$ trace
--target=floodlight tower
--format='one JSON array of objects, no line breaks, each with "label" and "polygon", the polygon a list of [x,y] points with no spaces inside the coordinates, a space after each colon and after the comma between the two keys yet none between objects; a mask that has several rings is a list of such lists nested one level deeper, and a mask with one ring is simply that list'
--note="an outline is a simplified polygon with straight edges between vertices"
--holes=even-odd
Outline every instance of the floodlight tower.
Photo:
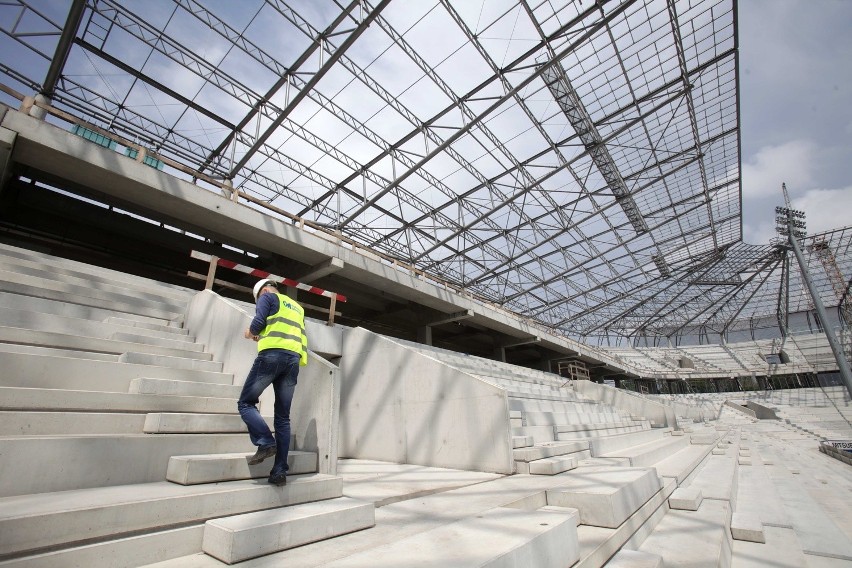
[{"label": "floodlight tower", "polygon": [[782,182],[782,188],[786,207],[776,207],[776,231],[782,236],[786,236],[790,247],[793,251],[799,265],[802,276],[805,282],[837,363],[841,377],[851,397],[852,395],[852,372],[841,347],[828,323],[828,319],[821,298],[812,281],[798,241],[806,236],[805,215],[803,211],[792,209],[786,184]]}]

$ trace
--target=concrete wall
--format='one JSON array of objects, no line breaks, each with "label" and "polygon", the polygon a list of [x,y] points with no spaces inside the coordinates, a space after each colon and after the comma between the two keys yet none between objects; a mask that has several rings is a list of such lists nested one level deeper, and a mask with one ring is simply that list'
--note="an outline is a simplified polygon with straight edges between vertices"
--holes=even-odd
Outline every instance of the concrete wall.
[{"label": "concrete wall", "polygon": [[750,400],[745,403],[747,408],[751,410],[757,419],[771,419],[778,420],[779,418],[774,410],[762,404]]},{"label": "concrete wall", "polygon": [[725,400],[724,405],[734,409],[735,410],[742,413],[755,418],[757,417],[755,410],[749,407],[747,403],[740,404],[741,401],[737,401]]},{"label": "concrete wall", "polygon": [[632,414],[647,418],[654,427],[677,427],[675,408],[657,403],[616,388],[584,380],[582,381],[573,381],[574,389],[581,394],[592,399],[608,404],[616,408],[628,411]]},{"label": "concrete wall", "polygon": [[[337,466],[338,426],[340,403],[340,372],[338,368],[311,351],[308,365],[301,368],[297,387],[291,409],[291,428],[296,437],[296,449],[318,452],[318,472],[335,474]],[[234,373],[234,384],[243,384],[257,353],[256,343],[244,338],[243,333],[253,317],[247,310],[211,291],[205,290],[193,297],[187,308],[185,325],[200,343],[205,344],[216,360],[224,362],[224,372]],[[273,416],[274,396],[271,389],[267,390],[261,398],[261,414]],[[308,327],[309,346],[311,341],[311,327]]]},{"label": "concrete wall", "polygon": [[508,401],[505,390],[360,327],[345,333],[341,360],[342,386],[340,421],[340,456],[345,457],[510,474],[512,470],[512,460]]}]

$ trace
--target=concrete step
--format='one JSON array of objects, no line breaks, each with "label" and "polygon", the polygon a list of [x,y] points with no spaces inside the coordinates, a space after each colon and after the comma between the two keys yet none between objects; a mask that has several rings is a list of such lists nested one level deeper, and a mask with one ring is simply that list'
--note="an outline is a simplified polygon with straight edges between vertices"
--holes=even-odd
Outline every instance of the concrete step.
[{"label": "concrete step", "polygon": [[612,413],[584,412],[524,412],[524,424],[528,426],[547,425],[588,424],[606,424],[620,422],[624,419],[619,415]]},{"label": "concrete step", "polygon": [[[146,433],[168,434],[173,433],[232,433],[247,432],[246,426],[239,414],[210,414],[188,413],[148,413],[146,417],[144,427]],[[264,418],[269,426],[273,430],[273,417],[269,416]],[[236,405],[233,410],[236,412]]]},{"label": "concrete step", "polygon": [[683,484],[688,477],[694,472],[711,453],[713,448],[712,446],[698,445],[688,445],[672,455],[657,462],[653,466],[661,477],[675,479],[678,485]]},{"label": "concrete step", "polygon": [[193,295],[196,291],[180,286],[134,275],[45,253],[31,250],[3,243],[0,243],[0,254],[6,262],[24,262],[39,267],[49,267],[53,271],[83,275],[92,280],[119,283],[131,288],[150,289],[179,298]]},{"label": "concrete step", "polygon": [[654,441],[660,440],[668,436],[671,431],[670,427],[661,429],[641,430],[636,432],[591,438],[589,440],[590,448],[592,455],[596,457],[611,453],[623,449]]},{"label": "concrete step", "polygon": [[174,329],[180,329],[180,323],[166,319],[130,313],[119,309],[109,309],[107,302],[89,302],[94,305],[73,303],[62,299],[58,293],[54,299],[27,295],[0,290],[0,306],[7,308],[23,310],[30,312],[49,314],[65,317],[84,319],[94,321],[104,321],[113,317],[139,324],[170,327],[179,326]]},{"label": "concrete step", "polygon": [[[619,427],[610,428],[600,427],[606,425],[599,425],[594,424],[590,425],[580,425],[583,429],[567,432],[557,432],[557,441],[569,441],[581,439],[595,439],[600,437],[611,436],[635,432],[640,432],[648,429],[641,426]],[[556,425],[556,430],[564,426],[562,425]],[[594,427],[594,429],[586,429],[589,427]],[[576,425],[566,425],[570,427]]]},{"label": "concrete step", "polygon": [[[124,354],[111,361],[95,360],[53,355],[42,355],[0,351],[0,386],[101,391],[127,393],[133,379],[143,377],[202,382],[217,384],[233,385],[233,374],[221,372],[221,363],[207,361],[187,360],[142,354],[135,355]],[[149,365],[159,363],[170,363],[175,366],[158,365],[154,367]]]},{"label": "concrete step", "polygon": [[160,395],[53,389],[10,387],[0,387],[0,410],[36,411],[95,412],[107,409],[111,412],[135,413],[141,416],[144,424],[144,414],[162,412],[201,413],[232,413],[236,411],[236,403],[234,398],[215,398],[211,396],[184,396]]},{"label": "concrete step", "polygon": [[116,341],[157,346],[200,353],[204,351],[205,348],[203,344],[190,341],[187,336],[176,336],[180,338],[167,338],[154,336],[143,333],[130,333],[122,331],[117,331],[109,334],[108,339]]},{"label": "concrete step", "polygon": [[525,448],[517,448],[513,450],[513,459],[517,462],[529,462],[545,458],[564,455],[589,449],[589,445],[587,441],[576,441],[572,442],[556,442],[544,443]]},{"label": "concrete step", "polygon": [[555,441],[554,427],[550,425],[546,426],[515,426],[514,423],[510,429],[510,434],[513,436],[529,436],[533,438],[535,444]]},{"label": "concrete step", "polygon": [[146,415],[112,412],[106,413],[84,412],[66,412],[0,411],[0,437],[21,436],[55,435],[135,434],[142,433]]},{"label": "concrete step", "polygon": [[242,385],[224,385],[190,381],[186,381],[140,377],[131,381],[129,389],[130,393],[163,395],[189,397],[198,396],[222,398],[237,400],[242,390]]},{"label": "concrete step", "polygon": [[[176,334],[124,325],[119,325],[96,320],[76,317],[71,317],[16,308],[0,307],[0,319],[6,327],[18,328],[84,336],[130,342],[158,344],[156,340],[172,340],[159,345],[192,350],[204,350],[201,346],[195,347],[193,338],[185,334]],[[121,333],[125,336],[116,336]]]},{"label": "concrete step", "polygon": [[182,317],[185,304],[180,305],[137,299],[130,293],[120,293],[102,292],[91,287],[64,283],[0,270],[0,291],[23,295],[97,307],[123,313],[142,315],[171,321]]},{"label": "concrete step", "polygon": [[24,554],[5,561],[0,560],[0,568],[57,568],[61,567],[98,568],[133,568],[192,555],[196,557],[200,556],[204,528],[202,521],[185,526],[149,531],[139,534],[94,542],[85,541],[81,544],[31,555]]},{"label": "concrete step", "polygon": [[48,356],[94,360],[118,362],[119,355],[108,353],[98,353],[90,351],[81,351],[20,344],[4,343],[0,343],[0,353],[10,353],[42,356]]},{"label": "concrete step", "polygon": [[638,421],[632,420],[623,420],[615,422],[611,422],[604,424],[562,424],[556,426],[556,432],[568,435],[575,433],[588,432],[593,433],[599,430],[610,430],[623,429],[626,431],[633,431],[638,429],[647,430],[651,429],[647,420],[642,420]]},{"label": "concrete step", "polygon": [[134,297],[145,300],[174,305],[183,305],[192,295],[185,293],[176,293],[172,290],[156,286],[138,286],[127,280],[119,281],[94,274],[54,267],[48,267],[29,261],[12,259],[0,254],[0,271],[6,271],[15,273],[73,285],[93,287],[103,292],[109,292],[123,294],[132,293]]},{"label": "concrete step", "polygon": [[[120,355],[119,362],[154,366],[159,367],[169,367],[177,369],[190,370],[196,370],[216,372],[221,372],[223,365],[221,362],[209,360],[213,357],[209,354],[198,354],[197,358],[194,353],[189,356],[181,356],[151,353],[147,351],[132,351],[128,350]],[[207,357],[201,357],[201,355],[206,355]]]},{"label": "concrete step", "polygon": [[584,452],[578,452],[577,454],[566,456],[559,456],[537,460],[529,462],[529,473],[536,475],[555,475],[575,468],[579,465],[580,455]]},{"label": "concrete step", "polygon": [[[189,485],[268,477],[274,460],[270,458],[259,464],[249,465],[247,460],[252,456],[254,452],[227,454],[172,456],[169,461],[166,479],[171,482],[183,485]],[[317,454],[313,452],[290,450],[288,454],[288,476],[307,473],[313,473],[317,471]]]},{"label": "concrete step", "polygon": [[668,457],[674,453],[688,445],[688,439],[685,437],[678,437],[668,436],[662,439],[650,442],[604,454],[599,457],[618,457],[629,458],[631,466],[652,466],[659,461]]},{"label": "concrete step", "polygon": [[691,566],[726,567],[731,565],[732,542],[729,521],[731,514],[730,505],[724,501],[709,500],[705,498],[697,511],[671,510],[661,520],[653,532],[639,547],[639,551],[664,557],[666,566]]},{"label": "concrete step", "polygon": [[686,486],[700,490],[705,499],[727,501],[736,506],[739,461],[737,457],[730,457],[726,455],[715,455],[711,454],[691,480],[687,480]]},{"label": "concrete step", "polygon": [[231,564],[368,528],[375,526],[375,505],[347,497],[340,498],[250,513],[206,521],[202,546],[205,553],[226,563]]},{"label": "concrete step", "polygon": [[512,436],[512,445],[513,449],[517,448],[529,447],[535,444],[532,436]]},{"label": "concrete step", "polygon": [[544,568],[571,566],[579,559],[576,512],[553,507],[546,507],[535,511],[525,511],[509,508],[495,508],[473,516],[325,564],[327,568],[361,568],[365,567],[386,568],[412,565],[412,554],[416,554],[417,566],[443,568],[450,566],[472,566],[492,568],[514,566],[534,566]]},{"label": "concrete step", "polygon": [[558,487],[546,490],[547,504],[579,509],[581,524],[610,528],[617,528],[655,494],[663,488],[660,479],[653,468],[614,467],[590,467],[584,466],[576,469],[571,475],[565,477],[565,482]]},{"label": "concrete step", "polygon": [[279,487],[250,480],[219,484],[183,486],[167,482],[117,486],[0,498],[0,531],[3,535],[3,558],[11,558],[55,547],[69,546],[82,541],[125,535],[129,533],[207,520],[219,517],[337,497],[342,496],[342,478],[320,474],[289,477],[287,485]]},{"label": "concrete step", "polygon": [[135,343],[127,341],[115,340],[46,331],[37,331],[26,329],[0,326],[0,342],[30,345],[104,353],[121,354],[128,352],[141,352],[149,355],[191,358],[207,361],[212,359],[212,354],[196,351],[193,343],[179,348],[163,347],[146,343]]},{"label": "concrete step", "polygon": [[603,566],[606,568],[664,568],[663,559],[661,556],[634,550],[622,549]]},{"label": "concrete step", "polygon": [[103,321],[110,324],[136,328],[159,332],[170,335],[189,335],[188,329],[182,327],[177,323],[174,322],[165,324],[135,320],[117,316],[110,316]]},{"label": "concrete step", "polygon": [[160,481],[165,480],[170,457],[177,455],[238,453],[254,450],[246,433],[236,434],[183,434],[153,435],[147,434],[26,436],[0,437],[0,453],[3,457],[3,481],[0,485],[0,496],[18,495]]}]

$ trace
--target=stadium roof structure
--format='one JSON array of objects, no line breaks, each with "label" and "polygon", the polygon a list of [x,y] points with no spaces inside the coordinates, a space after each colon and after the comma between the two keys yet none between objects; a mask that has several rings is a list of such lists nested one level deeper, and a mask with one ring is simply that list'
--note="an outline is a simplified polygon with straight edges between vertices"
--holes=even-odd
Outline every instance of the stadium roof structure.
[{"label": "stadium roof structure", "polygon": [[[563,334],[588,339],[611,337],[669,337],[711,329],[720,334],[758,319],[776,326],[781,292],[790,298],[789,312],[807,307],[782,246],[742,242],[736,0],[432,0],[416,2],[381,0],[243,0],[239,2],[188,0],[7,0],[0,8],[0,82],[49,97],[53,105],[216,179],[228,180],[247,195],[331,230]],[[809,242],[828,243],[842,285],[850,271],[849,231],[841,230]],[[829,305],[838,305],[837,279],[826,268],[820,281]]]}]

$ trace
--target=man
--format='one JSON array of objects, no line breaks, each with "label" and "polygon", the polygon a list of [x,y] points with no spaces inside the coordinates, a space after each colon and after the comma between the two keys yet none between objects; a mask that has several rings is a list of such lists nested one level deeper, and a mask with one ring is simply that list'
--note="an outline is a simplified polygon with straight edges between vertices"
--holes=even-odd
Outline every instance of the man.
[{"label": "man", "polygon": [[[307,340],[304,329],[304,309],[292,299],[279,293],[274,280],[262,279],[254,287],[253,292],[256,303],[256,315],[244,333],[245,338],[258,342],[258,354],[244,384],[238,403],[238,410],[248,429],[251,441],[259,449],[247,462],[252,465],[260,463],[270,456],[276,457],[267,482],[276,485],[286,485],[287,463],[291,428],[289,414],[300,366],[307,365]],[[271,383],[275,394],[274,417],[275,437],[257,409],[257,404],[262,393]]]}]

